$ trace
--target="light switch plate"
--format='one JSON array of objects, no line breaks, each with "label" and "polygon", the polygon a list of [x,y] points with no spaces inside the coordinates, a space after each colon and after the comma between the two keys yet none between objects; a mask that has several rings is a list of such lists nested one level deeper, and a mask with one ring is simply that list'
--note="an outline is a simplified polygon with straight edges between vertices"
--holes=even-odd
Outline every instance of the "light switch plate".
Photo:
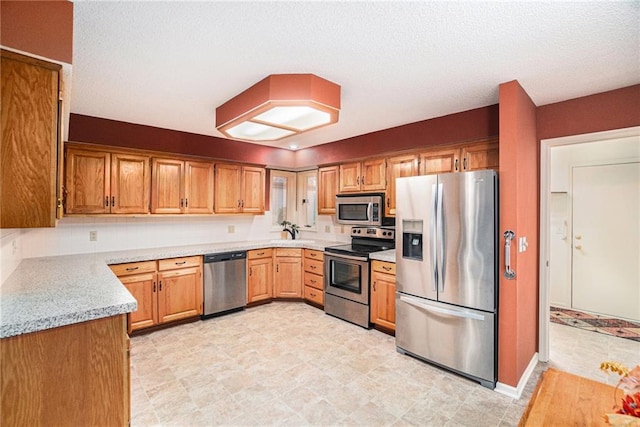
[{"label": "light switch plate", "polygon": [[235,226],[233,225],[229,225],[228,228],[228,233],[231,234],[235,233]]},{"label": "light switch plate", "polygon": [[97,231],[90,231],[89,234],[89,241],[97,241]]}]

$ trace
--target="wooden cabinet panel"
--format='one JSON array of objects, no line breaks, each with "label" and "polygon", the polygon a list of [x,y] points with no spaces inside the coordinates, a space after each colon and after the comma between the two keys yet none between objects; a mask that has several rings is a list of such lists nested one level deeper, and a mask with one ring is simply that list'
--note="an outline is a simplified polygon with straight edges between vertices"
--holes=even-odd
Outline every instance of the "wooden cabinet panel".
[{"label": "wooden cabinet panel", "polygon": [[423,175],[456,172],[460,170],[460,150],[457,148],[449,148],[445,149],[439,149],[431,150],[420,155],[420,174]]},{"label": "wooden cabinet panel", "polygon": [[384,191],[386,188],[386,159],[375,159],[371,160],[367,160],[362,162],[361,191]]},{"label": "wooden cabinet panel", "polygon": [[304,257],[306,258],[323,261],[324,259],[324,255],[323,251],[310,249],[304,249]]},{"label": "wooden cabinet panel", "polygon": [[247,252],[247,259],[267,258],[271,259],[272,258],[273,250],[270,248],[266,249],[263,249],[251,250]]},{"label": "wooden cabinet panel", "polygon": [[237,165],[221,164],[215,164],[215,172],[214,209],[216,213],[236,213],[240,212],[241,206],[241,201],[240,197],[242,176],[241,171],[241,166]]},{"label": "wooden cabinet panel", "polygon": [[341,164],[339,167],[339,193],[348,192],[357,192],[361,189],[360,185],[361,175],[361,165],[360,161],[355,163],[351,163]]},{"label": "wooden cabinet panel", "polygon": [[[247,302],[250,303],[270,299],[273,295],[273,263],[271,257],[258,256],[254,253],[262,253],[266,252],[262,250],[248,251],[248,259],[247,266],[248,270],[247,297]],[[254,252],[253,256],[250,256],[252,252]]]},{"label": "wooden cabinet panel", "polygon": [[125,315],[109,317],[25,334],[0,340],[0,390],[2,426],[87,426],[91,425],[110,426],[129,426],[130,402],[128,398],[130,394],[128,346]]},{"label": "wooden cabinet panel", "polygon": [[324,305],[324,291],[313,287],[305,286],[304,289],[304,296],[305,300],[311,301],[319,305]]},{"label": "wooden cabinet panel", "polygon": [[120,280],[127,289],[137,301],[138,307],[135,312],[129,313],[128,320],[128,331],[130,332],[152,326],[158,323],[158,319],[157,278],[156,273],[146,273],[121,277]]},{"label": "wooden cabinet panel", "polygon": [[315,260],[307,258],[304,258],[304,271],[320,275],[323,274],[323,268],[324,264],[322,260]]},{"label": "wooden cabinet panel", "polygon": [[59,110],[59,72],[61,66],[3,50],[1,50],[0,76],[1,116],[2,127],[0,145],[2,156],[2,166],[0,170],[0,228],[22,228],[51,227],[55,226],[57,200],[60,196],[57,181],[58,151],[62,149],[58,136]]},{"label": "wooden cabinet panel", "polygon": [[274,287],[274,296],[280,298],[298,298],[302,297],[302,261],[300,256],[296,257],[280,257],[276,256],[275,260]]},{"label": "wooden cabinet panel", "polygon": [[184,191],[183,185],[184,163],[182,160],[153,158],[152,163],[152,186],[151,209],[151,213],[173,214],[180,214],[184,205],[184,201],[183,197]]},{"label": "wooden cabinet panel", "polygon": [[187,213],[196,214],[206,214],[213,213],[214,171],[214,165],[210,162],[201,162],[185,161],[184,195],[185,201],[183,212]]},{"label": "wooden cabinet panel", "polygon": [[396,275],[396,263],[377,261],[379,260],[375,260],[372,264],[372,271],[376,271],[379,272],[386,274]]},{"label": "wooden cabinet panel", "polygon": [[186,268],[162,272],[158,273],[158,310],[160,323],[168,322],[196,316],[202,314],[202,279],[201,268]]},{"label": "wooden cabinet panel", "polygon": [[395,264],[373,260],[372,264],[371,287],[371,296],[370,319],[372,323],[379,325],[390,330],[395,330],[395,299],[396,287],[395,274],[381,273],[380,271],[392,271],[395,273]]},{"label": "wooden cabinet panel", "polygon": [[296,248],[276,248],[275,251],[275,256],[278,257],[302,257],[302,249]]},{"label": "wooden cabinet panel", "polygon": [[321,290],[324,288],[323,280],[323,276],[305,271],[304,274],[304,285],[310,287]]},{"label": "wooden cabinet panel", "polygon": [[486,142],[472,144],[462,147],[461,151],[463,160],[462,170],[467,171],[486,169],[498,169],[499,165],[499,156],[498,141],[488,141]]},{"label": "wooden cabinet panel", "polygon": [[111,213],[149,213],[150,183],[150,170],[149,157],[131,154],[113,153],[111,156]]},{"label": "wooden cabinet panel", "polygon": [[328,167],[318,168],[318,214],[336,214],[335,196],[339,191],[339,171],[338,166],[332,166]]},{"label": "wooden cabinet panel", "polygon": [[144,273],[156,273],[156,261],[143,261],[139,262],[111,265],[110,267],[114,274],[119,277],[128,275]]},{"label": "wooden cabinet panel", "polygon": [[395,216],[396,204],[396,187],[395,182],[396,178],[405,177],[409,177],[418,175],[418,155],[408,155],[404,156],[393,157],[388,160],[387,171],[387,182],[386,191],[385,214],[387,216]]},{"label": "wooden cabinet panel", "polygon": [[110,213],[111,177],[111,154],[108,152],[68,148],[66,155],[66,213],[71,214],[91,214]]},{"label": "wooden cabinet panel", "polygon": [[265,209],[265,168],[249,167],[243,167],[242,169],[243,187],[241,208],[243,213],[264,213]]},{"label": "wooden cabinet panel", "polygon": [[202,256],[192,256],[188,257],[175,258],[167,259],[163,259],[158,261],[158,270],[163,271],[181,268],[196,267],[200,267],[202,262]]}]

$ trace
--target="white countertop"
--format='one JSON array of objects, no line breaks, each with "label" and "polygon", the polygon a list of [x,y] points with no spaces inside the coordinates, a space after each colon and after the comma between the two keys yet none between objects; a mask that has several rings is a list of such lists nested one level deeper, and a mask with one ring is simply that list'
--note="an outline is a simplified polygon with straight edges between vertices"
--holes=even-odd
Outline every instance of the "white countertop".
[{"label": "white countertop", "polygon": [[369,255],[369,258],[375,260],[385,261],[395,263],[396,261],[396,252],[395,248],[390,250],[383,251],[377,252],[375,252]]},{"label": "white countertop", "polygon": [[99,253],[24,259],[13,273],[0,288],[0,338],[4,338],[131,312],[137,309],[136,300],[121,283],[107,265],[112,264],[232,251],[256,249],[270,247],[295,247],[322,250],[327,246],[343,244],[343,242],[312,240],[267,240],[254,242],[233,242],[186,246],[156,248]]}]

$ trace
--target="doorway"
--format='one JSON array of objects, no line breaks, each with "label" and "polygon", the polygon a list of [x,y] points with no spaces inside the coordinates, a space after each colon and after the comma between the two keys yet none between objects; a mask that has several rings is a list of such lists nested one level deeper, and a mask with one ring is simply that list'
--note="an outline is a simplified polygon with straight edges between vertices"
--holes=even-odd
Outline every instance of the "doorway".
[{"label": "doorway", "polygon": [[[594,164],[607,164],[640,162],[640,127],[559,138],[541,141],[540,206],[540,250],[539,361],[549,361],[549,327],[551,291],[550,285],[551,257],[551,249],[557,234],[565,233],[566,239],[565,249],[572,252],[580,249],[574,249],[575,241],[574,230],[571,218],[566,225],[551,215],[554,209],[554,199],[565,197],[565,201],[571,209],[572,191],[571,185],[574,168]],[[568,297],[564,304],[571,304],[572,292],[559,292]],[[597,228],[606,228],[607,221],[600,221]],[[564,276],[571,278],[571,272]],[[571,269],[571,265],[565,267]],[[566,286],[572,286],[569,282]]]}]

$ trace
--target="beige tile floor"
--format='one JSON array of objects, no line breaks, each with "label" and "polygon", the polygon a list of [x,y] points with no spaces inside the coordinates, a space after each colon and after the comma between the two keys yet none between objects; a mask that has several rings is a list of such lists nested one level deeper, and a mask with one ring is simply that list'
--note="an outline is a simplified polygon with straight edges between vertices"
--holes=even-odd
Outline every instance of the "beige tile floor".
[{"label": "beige tile floor", "polygon": [[[521,399],[515,400],[489,390],[467,380],[396,352],[394,338],[375,330],[367,330],[327,315],[322,311],[302,303],[276,302],[225,316],[175,327],[132,338],[132,426],[210,426],[317,425],[322,426],[345,425],[381,426],[419,425],[450,426],[516,426],[545,364],[539,364]],[[567,355],[551,354],[558,359],[557,367],[597,370],[600,359],[597,352],[607,347],[608,355],[629,357],[636,348],[632,346],[618,351],[615,345],[588,338],[568,338],[572,331],[556,333],[559,328],[576,329],[552,324],[552,336],[560,334],[567,346],[557,347]],[[583,346],[590,356],[587,362],[578,361]]]}]

